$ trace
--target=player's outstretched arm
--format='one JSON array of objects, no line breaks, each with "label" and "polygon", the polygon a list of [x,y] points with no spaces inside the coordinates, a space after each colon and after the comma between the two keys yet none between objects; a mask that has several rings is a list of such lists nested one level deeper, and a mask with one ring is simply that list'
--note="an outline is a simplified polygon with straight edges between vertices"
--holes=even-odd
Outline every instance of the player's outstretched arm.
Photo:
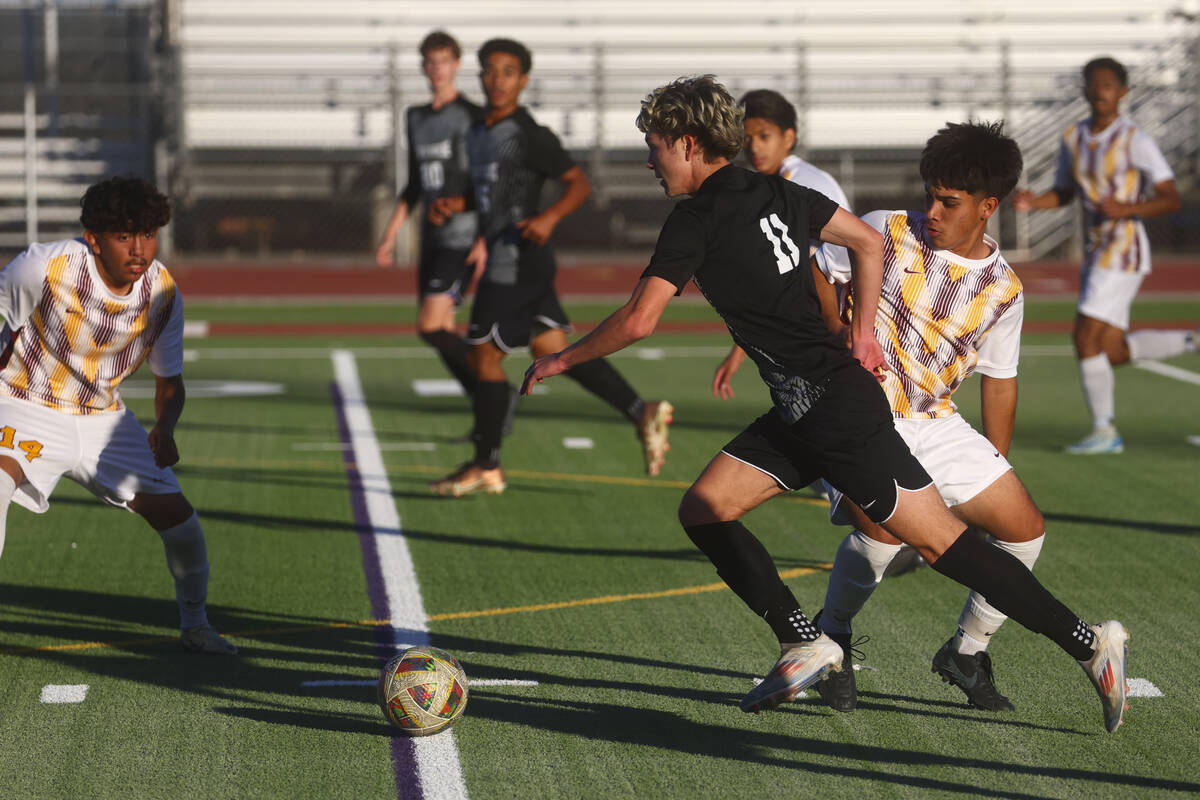
[{"label": "player's outstretched arm", "polygon": [[1017,377],[996,378],[981,373],[980,391],[982,427],[984,435],[1001,454],[1007,457],[1013,434],[1018,394]]},{"label": "player's outstretched arm", "polygon": [[517,227],[521,232],[522,237],[538,245],[546,243],[561,220],[573,213],[585,202],[591,192],[591,182],[580,166],[573,166],[558,178],[563,185],[563,193],[556,202],[537,215],[518,222]]},{"label": "player's outstretched arm", "polygon": [[185,397],[184,383],[181,375],[165,377],[155,375],[155,398],[154,402],[156,418],[155,424],[148,434],[148,443],[159,467],[169,467],[178,462],[179,456],[173,433],[184,407]]},{"label": "player's outstretched arm", "polygon": [[606,356],[650,335],[654,330],[663,311],[677,289],[667,280],[652,276],[640,280],[628,302],[610,315],[593,330],[563,351],[537,358],[526,372],[521,388],[521,394],[529,394],[533,384],[563,372],[578,364]]}]

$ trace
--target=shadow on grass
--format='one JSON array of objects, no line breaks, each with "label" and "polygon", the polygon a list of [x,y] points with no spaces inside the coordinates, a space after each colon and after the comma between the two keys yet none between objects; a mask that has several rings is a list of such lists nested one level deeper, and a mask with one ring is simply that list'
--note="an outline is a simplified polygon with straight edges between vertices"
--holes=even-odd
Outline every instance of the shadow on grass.
[{"label": "shadow on grass", "polygon": [[[1013,775],[1079,782],[1094,786],[1198,792],[1200,784],[1045,764],[1041,765],[842,742],[763,729],[759,719],[736,713],[737,687],[750,685],[750,675],[741,671],[637,655],[445,635],[433,637],[435,645],[475,656],[465,664],[474,679],[501,677],[531,680],[559,695],[580,692],[628,698],[651,695],[681,707],[723,705],[739,724],[715,725],[691,720],[681,714],[629,705],[546,698],[544,687],[531,697],[481,687],[472,691],[467,717],[592,740],[763,765],[813,775],[853,778],[958,794],[1024,798],[1034,795],[1000,789]],[[303,686],[305,681],[325,679],[374,680],[384,651],[379,640],[392,638],[392,629],[343,625],[341,621],[321,616],[217,606],[211,612],[215,623],[238,643],[242,654],[234,658],[184,655],[173,641],[145,641],[149,635],[173,636],[174,601],[125,595],[0,584],[0,650],[14,669],[21,660],[34,659],[101,676],[205,697],[212,711],[228,717],[275,725],[394,738],[397,732],[373,714],[374,686]],[[858,714],[892,713],[1004,726],[1020,731],[1087,735],[1082,732],[1036,725],[1017,718],[981,718],[943,700],[864,693]],[[577,673],[580,661],[667,671],[661,679],[648,681],[636,674],[620,680]],[[835,716],[814,698],[785,706],[765,720],[773,725],[788,717],[817,719]],[[974,774],[993,773],[996,780],[985,783],[900,774],[925,767],[971,770]],[[513,668],[529,656],[564,658],[564,670]],[[46,649],[50,646],[99,641],[112,643],[95,649]],[[397,640],[423,634],[399,630]],[[14,644],[43,643],[17,650]]]}]

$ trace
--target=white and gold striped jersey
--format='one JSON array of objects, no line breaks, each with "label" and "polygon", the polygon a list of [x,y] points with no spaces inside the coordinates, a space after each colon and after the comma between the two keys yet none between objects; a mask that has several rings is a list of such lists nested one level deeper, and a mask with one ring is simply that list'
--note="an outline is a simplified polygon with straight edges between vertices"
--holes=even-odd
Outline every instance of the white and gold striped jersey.
[{"label": "white and gold striped jersey", "polygon": [[[946,250],[935,250],[927,241],[925,215],[901,211],[875,211],[862,219],[883,234],[884,272],[875,330],[889,368],[883,386],[896,418],[929,419],[949,416],[957,411],[950,396],[974,370],[998,378],[1014,377],[1018,370],[1020,329],[1023,321],[1023,297],[1021,283],[990,237],[984,237],[992,252],[984,259],[968,260]],[[825,274],[834,283],[848,287],[851,275],[848,271]],[[840,290],[845,318],[851,317],[852,298]]]},{"label": "white and gold striped jersey", "polygon": [[111,292],[101,278],[89,247],[81,238],[31,245],[0,271],[0,312],[13,335],[0,370],[0,395],[30,401],[64,413],[82,415],[124,409],[118,385],[147,359],[153,373],[167,378],[182,373],[183,302],[175,283],[161,262],[153,261],[124,297]]},{"label": "white and gold striped jersey", "polygon": [[1173,172],[1153,140],[1123,114],[1099,133],[1093,133],[1088,119],[1067,127],[1061,142],[1055,186],[1064,189],[1075,187],[1086,212],[1086,252],[1084,266],[1142,273],[1149,273],[1151,266],[1149,243],[1143,223],[1139,218],[1109,219],[1100,210],[1100,202],[1110,197],[1121,203],[1141,202],[1145,196],[1145,188],[1174,178]]}]

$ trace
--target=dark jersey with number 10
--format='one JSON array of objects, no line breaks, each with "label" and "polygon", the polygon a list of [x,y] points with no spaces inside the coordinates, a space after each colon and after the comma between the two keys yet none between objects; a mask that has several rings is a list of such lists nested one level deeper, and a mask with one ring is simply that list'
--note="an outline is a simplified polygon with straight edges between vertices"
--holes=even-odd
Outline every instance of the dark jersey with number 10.
[{"label": "dark jersey with number 10", "polygon": [[[464,195],[469,191],[469,169],[466,142],[467,134],[472,125],[483,118],[481,108],[459,96],[442,108],[435,110],[431,104],[408,108],[406,119],[408,146],[408,183],[399,196],[412,210],[419,201],[427,207],[437,198]],[[471,246],[477,234],[476,214],[471,213],[453,215],[444,225],[433,225],[426,216],[422,222],[422,234],[426,245],[439,249],[465,249]]]},{"label": "dark jersey with number 10", "polygon": [[667,219],[644,277],[659,277],[672,283],[681,291],[690,278],[724,320],[735,342],[754,360],[784,422],[795,423],[820,396],[831,372],[857,363],[843,343],[830,334],[823,319],[809,263],[808,241],[817,237],[839,206],[823,194],[773,175],[765,175],[728,164],[710,176],[691,198],[680,201]]}]

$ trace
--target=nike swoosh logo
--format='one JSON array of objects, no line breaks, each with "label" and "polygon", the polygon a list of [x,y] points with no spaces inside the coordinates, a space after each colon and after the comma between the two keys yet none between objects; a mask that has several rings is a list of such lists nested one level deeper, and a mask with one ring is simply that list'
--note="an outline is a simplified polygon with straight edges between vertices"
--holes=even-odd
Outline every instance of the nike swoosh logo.
[{"label": "nike swoosh logo", "polygon": [[873,500],[868,503],[862,505],[861,508],[864,511],[872,507],[878,500]]},{"label": "nike swoosh logo", "polygon": [[998,452],[994,452],[994,457],[1000,457],[1001,454]]},{"label": "nike swoosh logo", "polygon": [[923,270],[915,270],[908,268],[904,268],[904,272],[908,274],[923,275]]}]

